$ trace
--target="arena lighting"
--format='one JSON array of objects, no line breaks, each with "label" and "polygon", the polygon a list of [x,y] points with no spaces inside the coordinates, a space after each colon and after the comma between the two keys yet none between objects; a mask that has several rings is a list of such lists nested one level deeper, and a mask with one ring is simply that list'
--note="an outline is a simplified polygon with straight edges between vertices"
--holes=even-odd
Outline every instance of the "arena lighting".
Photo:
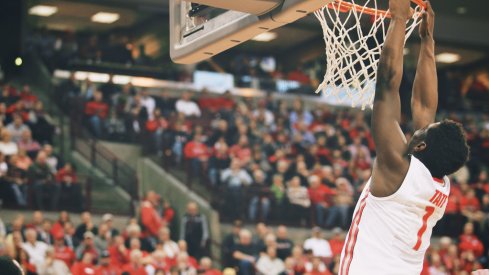
[{"label": "arena lighting", "polygon": [[89,74],[88,72],[88,79],[92,82],[99,82],[106,83],[110,80],[110,76],[109,74],[101,73],[94,73],[90,72]]},{"label": "arena lighting", "polygon": [[100,12],[98,12],[91,17],[91,21],[94,22],[108,24],[114,23],[115,21],[119,20],[120,16],[118,13]]},{"label": "arena lighting", "polygon": [[461,57],[459,54],[453,53],[446,52],[438,54],[435,56],[437,62],[442,63],[450,64],[453,63],[460,61]]},{"label": "arena lighting", "polygon": [[114,84],[121,85],[125,85],[131,82],[132,81],[132,77],[123,75],[114,75],[112,79],[112,81]]},{"label": "arena lighting", "polygon": [[[75,79],[82,81],[87,79],[91,81],[92,82],[103,83],[107,83],[110,79],[110,75],[108,74],[102,73],[88,72],[80,71],[76,71],[74,74]],[[63,72],[55,72],[55,77],[66,78],[67,74]],[[69,72],[68,75],[69,77]]]},{"label": "arena lighting", "polygon": [[456,10],[457,14],[463,15],[467,13],[467,8],[463,6],[460,6],[459,8],[458,6]]},{"label": "arena lighting", "polygon": [[132,77],[131,82],[132,85],[140,87],[144,87],[148,88],[155,87],[164,87],[166,84],[167,86],[168,81],[155,79],[154,78],[140,77]]},{"label": "arena lighting", "polygon": [[[112,75],[112,81],[114,84],[123,85],[130,83],[135,86],[154,88],[161,88],[170,87],[180,89],[192,89],[194,85],[187,83],[180,83],[176,82],[145,77],[137,77],[125,75]],[[73,73],[76,80],[80,81],[84,81],[88,79],[92,82],[101,83],[108,83],[110,79],[110,75],[105,73],[99,73],[83,71],[75,71]],[[55,78],[66,79],[70,78],[72,72],[64,70],[60,70],[56,69],[53,74]]]},{"label": "arena lighting", "polygon": [[277,36],[277,34],[273,32],[267,32],[260,34],[251,39],[253,40],[261,42],[268,42],[275,39]]},{"label": "arena lighting", "polygon": [[21,66],[23,62],[22,58],[21,57],[17,57],[14,62],[16,66]]},{"label": "arena lighting", "polygon": [[58,8],[54,6],[41,5],[38,5],[31,7],[28,12],[30,15],[34,15],[39,16],[48,17],[54,14],[58,11]]}]

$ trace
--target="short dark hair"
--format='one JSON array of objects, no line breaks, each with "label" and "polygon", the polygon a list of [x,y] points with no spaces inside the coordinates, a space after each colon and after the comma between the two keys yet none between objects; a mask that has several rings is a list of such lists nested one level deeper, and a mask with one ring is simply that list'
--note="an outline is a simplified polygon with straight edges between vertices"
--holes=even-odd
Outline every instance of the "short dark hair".
[{"label": "short dark hair", "polygon": [[437,127],[432,127],[427,132],[424,141],[426,144],[426,149],[415,153],[414,155],[423,162],[423,163],[431,172],[432,176],[440,178],[446,175],[450,175],[460,169],[468,159],[470,151],[466,138],[465,132],[461,124],[451,120],[442,120]]},{"label": "short dark hair", "polygon": [[11,259],[7,257],[3,256],[1,257],[0,258],[0,271],[2,271],[1,275],[2,274],[9,275],[20,275],[24,274],[20,268],[21,267],[17,264]]}]

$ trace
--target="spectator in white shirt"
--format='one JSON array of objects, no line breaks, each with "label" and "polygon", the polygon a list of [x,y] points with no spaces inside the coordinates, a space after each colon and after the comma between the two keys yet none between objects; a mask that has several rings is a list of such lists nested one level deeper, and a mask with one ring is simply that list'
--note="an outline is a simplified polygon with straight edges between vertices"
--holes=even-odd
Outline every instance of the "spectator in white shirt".
[{"label": "spectator in white shirt", "polygon": [[265,275],[278,275],[282,273],[285,269],[285,267],[284,263],[281,259],[277,257],[276,248],[273,246],[269,246],[266,251],[266,254],[262,254],[258,260],[256,265],[257,271],[258,269],[258,274]]},{"label": "spectator in white shirt", "polygon": [[44,263],[47,249],[48,249],[48,245],[43,242],[37,241],[37,232],[32,228],[28,228],[25,233],[27,242],[22,244],[22,249],[26,252],[29,257],[29,261],[37,267],[41,266]]},{"label": "spectator in white shirt", "polygon": [[148,91],[145,89],[144,89],[140,92],[141,98],[141,105],[145,107],[147,111],[149,119],[152,119],[155,107],[156,106],[154,98],[150,96],[149,95]]},{"label": "spectator in white shirt", "polygon": [[176,260],[176,258],[180,251],[178,246],[177,243],[172,240],[171,239],[170,235],[170,231],[167,227],[163,227],[159,229],[158,234],[158,236],[157,251],[160,245],[161,246],[161,250],[163,250],[166,256],[167,257],[173,260]]},{"label": "spectator in white shirt", "polygon": [[6,228],[4,222],[2,220],[0,216],[0,239],[3,239],[6,235],[6,231],[7,233]]},{"label": "spectator in white shirt", "polygon": [[229,213],[232,218],[237,219],[239,218],[242,212],[242,208],[244,203],[244,187],[249,186],[253,181],[251,177],[246,170],[241,168],[241,161],[235,157],[231,162],[230,167],[222,171],[221,176],[221,182],[224,184],[228,194],[226,196],[226,209],[231,213]]},{"label": "spectator in white shirt", "polygon": [[51,145],[47,144],[46,143],[43,147],[43,151],[46,153],[47,159],[46,157],[46,162],[48,165],[50,169],[53,174],[56,174],[58,165],[58,160],[56,156],[54,155],[53,154],[53,148]]},{"label": "spectator in white shirt", "polygon": [[26,130],[30,130],[28,126],[24,124],[22,118],[20,114],[14,114],[13,117],[13,122],[12,122],[6,126],[6,128],[9,132],[11,134],[11,138],[13,142],[17,142],[21,140],[22,133]]},{"label": "spectator in white shirt", "polygon": [[251,184],[253,180],[247,171],[241,168],[241,163],[239,159],[235,158],[231,162],[230,167],[222,171],[221,177],[221,181],[229,188],[239,188],[243,186],[247,186]]},{"label": "spectator in white shirt", "polygon": [[59,259],[55,258],[55,253],[53,248],[49,247],[46,252],[46,259],[43,264],[37,267],[37,271],[39,275],[63,275],[70,274],[70,271],[65,262]]},{"label": "spectator in white shirt", "polygon": [[321,259],[327,263],[331,261],[333,255],[331,249],[330,245],[328,241],[322,238],[321,233],[321,228],[315,226],[312,230],[312,237],[306,240],[304,244],[304,250],[311,250],[313,254],[313,256],[318,257],[322,258]]},{"label": "spectator in white shirt", "polygon": [[1,132],[0,148],[0,152],[4,154],[6,156],[16,155],[18,152],[18,147],[16,143],[11,140],[11,136],[10,132],[6,129],[3,129]]},{"label": "spectator in white shirt", "polygon": [[182,113],[186,116],[193,116],[200,117],[201,115],[201,111],[198,105],[194,102],[190,100],[190,95],[187,91],[182,94],[181,100],[180,98],[176,103],[176,111],[180,113]]}]

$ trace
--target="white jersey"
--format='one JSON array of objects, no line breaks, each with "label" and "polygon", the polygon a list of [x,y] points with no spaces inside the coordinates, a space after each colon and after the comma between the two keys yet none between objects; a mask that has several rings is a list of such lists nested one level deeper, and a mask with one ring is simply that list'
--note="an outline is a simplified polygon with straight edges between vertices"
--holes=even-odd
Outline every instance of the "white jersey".
[{"label": "white jersey", "polygon": [[411,155],[410,167],[400,188],[392,195],[385,197],[374,197],[369,191],[371,179],[367,183],[356,206],[353,217],[352,224],[349,231],[342,251],[339,275],[409,275],[420,274],[423,266],[425,252],[430,245],[432,230],[437,221],[441,219],[444,213],[450,189],[449,178],[435,179],[421,161]]}]

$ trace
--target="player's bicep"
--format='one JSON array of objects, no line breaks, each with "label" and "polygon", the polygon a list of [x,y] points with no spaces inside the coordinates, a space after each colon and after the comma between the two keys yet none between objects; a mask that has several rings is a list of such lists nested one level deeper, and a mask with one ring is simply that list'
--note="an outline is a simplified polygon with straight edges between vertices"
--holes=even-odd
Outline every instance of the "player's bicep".
[{"label": "player's bicep", "polygon": [[377,162],[380,167],[388,166],[397,167],[404,161],[404,157],[407,147],[406,139],[399,124],[399,114],[393,112],[397,109],[390,105],[395,104],[393,101],[375,101],[372,116],[372,132],[375,144],[377,156]]},{"label": "player's bicep", "polygon": [[423,104],[417,103],[411,103],[413,118],[413,127],[415,131],[423,128],[435,122],[436,113],[436,109],[431,108],[421,105]]}]

